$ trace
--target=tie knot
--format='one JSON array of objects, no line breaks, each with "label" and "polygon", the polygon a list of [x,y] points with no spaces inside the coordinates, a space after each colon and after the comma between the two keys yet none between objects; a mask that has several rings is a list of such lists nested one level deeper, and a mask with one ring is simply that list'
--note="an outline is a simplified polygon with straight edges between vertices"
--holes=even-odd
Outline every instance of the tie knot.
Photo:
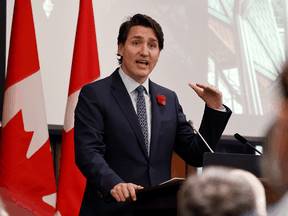
[{"label": "tie knot", "polygon": [[144,86],[143,85],[140,85],[136,88],[136,92],[137,90],[138,94],[141,94],[143,91],[143,94],[146,90]]}]

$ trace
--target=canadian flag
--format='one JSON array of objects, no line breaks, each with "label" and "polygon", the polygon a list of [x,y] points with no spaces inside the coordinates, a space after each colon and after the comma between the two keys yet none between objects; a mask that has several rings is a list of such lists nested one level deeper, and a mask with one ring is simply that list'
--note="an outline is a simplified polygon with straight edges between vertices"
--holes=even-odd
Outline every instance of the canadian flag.
[{"label": "canadian flag", "polygon": [[0,160],[0,193],[11,215],[54,215],[56,202],[56,187],[54,171],[46,118],[41,76],[38,55],[31,3],[30,0],[15,0],[9,55],[5,88],[2,129],[2,138]]},{"label": "canadian flag", "polygon": [[58,188],[57,201],[57,210],[56,215],[69,216],[79,215],[79,212],[84,193],[86,183],[86,179],[79,170],[75,163],[74,138],[74,111],[77,103],[80,90],[84,85],[96,80],[100,75],[98,56],[96,37],[94,20],[92,0],[80,0],[80,4],[74,49],[70,81],[64,126],[62,136],[61,156]]}]

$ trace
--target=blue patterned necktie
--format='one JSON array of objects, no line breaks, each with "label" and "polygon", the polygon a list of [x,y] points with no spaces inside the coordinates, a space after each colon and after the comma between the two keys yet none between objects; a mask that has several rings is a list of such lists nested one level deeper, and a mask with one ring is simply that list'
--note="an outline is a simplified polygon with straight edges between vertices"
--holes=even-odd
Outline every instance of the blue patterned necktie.
[{"label": "blue patterned necktie", "polygon": [[148,135],[147,118],[146,109],[146,105],[144,95],[145,87],[141,85],[139,85],[136,89],[137,93],[138,92],[136,105],[137,109],[138,120],[139,120],[142,131],[144,136],[145,144],[148,155],[149,155]]}]

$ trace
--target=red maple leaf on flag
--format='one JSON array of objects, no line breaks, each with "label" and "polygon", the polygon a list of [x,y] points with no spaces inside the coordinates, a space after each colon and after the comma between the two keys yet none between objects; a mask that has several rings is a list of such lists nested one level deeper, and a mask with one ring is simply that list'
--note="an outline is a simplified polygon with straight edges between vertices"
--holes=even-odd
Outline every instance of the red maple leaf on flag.
[{"label": "red maple leaf on flag", "polygon": [[[55,211],[54,207],[44,202],[42,197],[54,194],[56,189],[54,184],[49,184],[49,182],[54,182],[53,175],[47,175],[53,170],[52,163],[47,163],[51,158],[50,144],[49,137],[41,148],[28,159],[26,155],[34,132],[26,132],[23,123],[22,111],[20,110],[7,124],[2,130],[2,143],[6,144],[1,146],[0,162],[1,163],[0,170],[0,184],[2,188],[1,190],[9,191],[9,195],[11,199],[5,201],[12,202],[20,208],[26,209],[36,215],[54,215]],[[14,209],[7,209],[12,213]],[[7,198],[7,193],[3,198],[3,199]]]}]

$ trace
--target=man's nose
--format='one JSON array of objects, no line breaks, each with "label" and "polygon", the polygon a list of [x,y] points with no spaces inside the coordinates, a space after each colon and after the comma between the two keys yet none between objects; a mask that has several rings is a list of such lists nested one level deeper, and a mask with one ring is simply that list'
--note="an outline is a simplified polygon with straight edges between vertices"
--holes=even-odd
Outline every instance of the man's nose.
[{"label": "man's nose", "polygon": [[141,47],[140,52],[140,54],[144,56],[148,56],[149,52],[148,46],[145,44],[144,43]]}]

